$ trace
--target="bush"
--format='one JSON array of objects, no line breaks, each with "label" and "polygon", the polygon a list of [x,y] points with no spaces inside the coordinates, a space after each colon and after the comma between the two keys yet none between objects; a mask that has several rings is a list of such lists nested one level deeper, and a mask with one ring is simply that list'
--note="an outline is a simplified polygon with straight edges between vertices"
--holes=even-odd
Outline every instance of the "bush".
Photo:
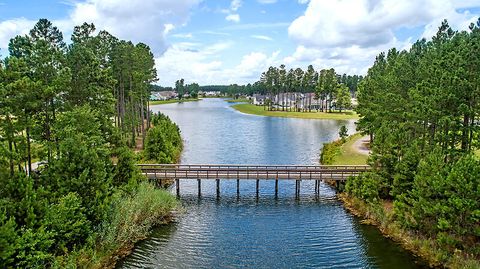
[{"label": "bush", "polygon": [[132,150],[126,147],[122,147],[117,150],[117,154],[118,160],[115,170],[113,178],[113,184],[117,187],[121,187],[125,190],[131,190],[135,188],[142,177],[140,171],[140,170],[136,164],[136,157]]},{"label": "bush", "polygon": [[333,164],[334,158],[338,155],[340,154],[340,149],[344,142],[342,140],[338,140],[330,143],[324,143],[320,157],[320,163],[324,165],[329,165]]},{"label": "bush", "polygon": [[81,198],[75,193],[70,193],[60,199],[58,203],[49,206],[46,212],[44,220],[44,225],[52,234],[54,241],[54,250],[57,255],[62,255],[74,249],[84,243],[91,231],[91,224],[84,214],[85,210],[82,205]]},{"label": "bush", "polygon": [[145,141],[145,151],[144,149],[145,158],[149,160],[153,160],[160,163],[172,163],[176,162],[180,155],[182,148],[182,143],[179,127],[166,116],[160,113],[153,116],[152,121],[155,126],[148,131]]},{"label": "bush", "polygon": [[366,172],[354,177],[348,177],[345,187],[345,191],[350,194],[356,197],[364,200],[370,202],[378,202],[383,188],[384,182],[383,178],[373,172]]},{"label": "bush", "polygon": [[14,219],[12,218],[7,219],[7,217],[4,210],[0,210],[0,267],[3,268],[7,265],[13,263],[15,256],[16,248],[18,245],[19,237],[16,230],[16,224]]}]

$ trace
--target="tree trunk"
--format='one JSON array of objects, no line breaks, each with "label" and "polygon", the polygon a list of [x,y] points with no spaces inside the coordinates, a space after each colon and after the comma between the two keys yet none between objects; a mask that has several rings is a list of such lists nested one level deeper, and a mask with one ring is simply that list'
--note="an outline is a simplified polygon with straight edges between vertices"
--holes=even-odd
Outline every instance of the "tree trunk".
[{"label": "tree trunk", "polygon": [[28,124],[28,120],[27,119],[26,130],[27,147],[28,169],[28,175],[30,175],[32,170],[32,166],[31,151],[30,131],[30,128]]}]

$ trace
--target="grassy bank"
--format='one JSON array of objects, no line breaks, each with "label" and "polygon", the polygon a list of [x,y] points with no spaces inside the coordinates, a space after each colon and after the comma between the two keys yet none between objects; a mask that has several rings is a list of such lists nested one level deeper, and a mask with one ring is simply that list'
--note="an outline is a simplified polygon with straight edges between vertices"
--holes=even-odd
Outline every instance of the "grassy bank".
[{"label": "grassy bank", "polygon": [[258,106],[251,104],[236,104],[231,107],[243,113],[263,116],[282,117],[294,118],[313,119],[332,119],[336,120],[359,119],[358,115],[354,111],[341,112],[343,113],[337,112],[328,113],[322,112],[296,112],[276,111],[272,111],[264,110],[264,106]]},{"label": "grassy bank", "polygon": [[239,99],[227,99],[226,101],[229,103],[250,103],[250,100],[245,98],[241,98]]},{"label": "grassy bank", "polygon": [[92,238],[91,242],[96,242],[93,247],[87,246],[78,251],[71,253],[63,259],[57,259],[54,267],[87,268],[113,268],[119,259],[129,254],[133,248],[135,243],[146,238],[153,227],[168,222],[172,212],[178,208],[179,204],[175,197],[167,191],[155,188],[152,183],[142,182],[133,194],[127,195],[120,193],[113,197],[114,201],[108,218],[101,227],[99,232]]},{"label": "grassy bank", "polygon": [[178,100],[179,99],[163,100],[149,101],[149,104],[152,105],[160,105],[165,104],[178,103],[187,102],[198,101],[202,99],[196,98],[186,98],[188,99],[184,99]]},{"label": "grassy bank", "polygon": [[360,199],[342,192],[339,197],[343,202],[345,207],[353,214],[363,219],[363,223],[374,225],[378,227],[385,236],[401,244],[406,249],[428,262],[430,266],[434,267],[461,268],[480,268],[480,261],[471,256],[463,254],[461,250],[453,252],[446,250],[435,240],[424,237],[415,232],[409,231],[402,228],[394,220],[391,203],[384,201],[380,203],[368,203]]},{"label": "grassy bank", "polygon": [[356,134],[349,136],[343,143],[341,140],[337,140],[330,143],[325,143],[320,156],[320,163],[327,165],[363,165],[367,163],[368,156],[364,154],[358,153],[354,146],[355,142],[363,137],[361,134]]}]

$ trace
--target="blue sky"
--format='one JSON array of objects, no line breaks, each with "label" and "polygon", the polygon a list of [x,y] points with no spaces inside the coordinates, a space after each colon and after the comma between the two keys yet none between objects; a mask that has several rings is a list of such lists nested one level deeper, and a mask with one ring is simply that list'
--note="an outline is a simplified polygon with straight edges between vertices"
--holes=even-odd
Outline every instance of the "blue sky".
[{"label": "blue sky", "polygon": [[26,34],[39,18],[48,18],[62,30],[67,41],[74,26],[86,21],[95,23],[98,29],[105,29],[120,38],[147,43],[154,50],[160,85],[172,86],[177,79],[184,78],[188,83],[197,82],[203,85],[212,84],[253,83],[268,66],[286,64],[287,68],[305,67],[311,63],[317,69],[334,67],[338,73],[365,74],[379,53],[393,47],[406,50],[416,40],[423,37],[431,38],[442,20],[447,19],[454,28],[463,30],[480,16],[480,0],[256,0],[46,0],[38,1],[16,0],[0,0],[0,50],[5,57],[8,39],[18,34]]}]

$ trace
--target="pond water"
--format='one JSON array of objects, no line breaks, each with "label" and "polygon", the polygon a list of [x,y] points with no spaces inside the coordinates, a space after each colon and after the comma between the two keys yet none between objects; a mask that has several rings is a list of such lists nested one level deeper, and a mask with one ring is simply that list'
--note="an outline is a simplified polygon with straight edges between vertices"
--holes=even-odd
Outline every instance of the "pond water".
[{"label": "pond water", "polygon": [[[236,180],[221,180],[221,197],[216,197],[215,180],[202,180],[202,196],[198,198],[197,180],[180,180],[181,201],[185,211],[176,218],[174,222],[156,228],[148,239],[137,244],[133,252],[118,264],[118,268],[400,268],[424,268],[422,264],[417,264],[415,258],[395,243],[383,237],[375,227],[362,224],[344,209],[338,200],[334,189],[322,183],[319,198],[314,195],[314,182],[302,181],[300,199],[295,199],[295,182],[280,181],[278,197],[274,198],[274,181],[260,181],[260,194],[256,196],[255,181],[241,181],[240,193],[237,197]],[[266,117],[242,114],[231,108],[230,104],[221,99],[205,99],[201,101],[153,106],[152,111],[166,114],[179,125],[185,142],[181,161],[185,164],[317,164],[323,143],[338,139],[338,129],[345,124],[351,133],[355,130],[354,121],[318,120]]]}]

